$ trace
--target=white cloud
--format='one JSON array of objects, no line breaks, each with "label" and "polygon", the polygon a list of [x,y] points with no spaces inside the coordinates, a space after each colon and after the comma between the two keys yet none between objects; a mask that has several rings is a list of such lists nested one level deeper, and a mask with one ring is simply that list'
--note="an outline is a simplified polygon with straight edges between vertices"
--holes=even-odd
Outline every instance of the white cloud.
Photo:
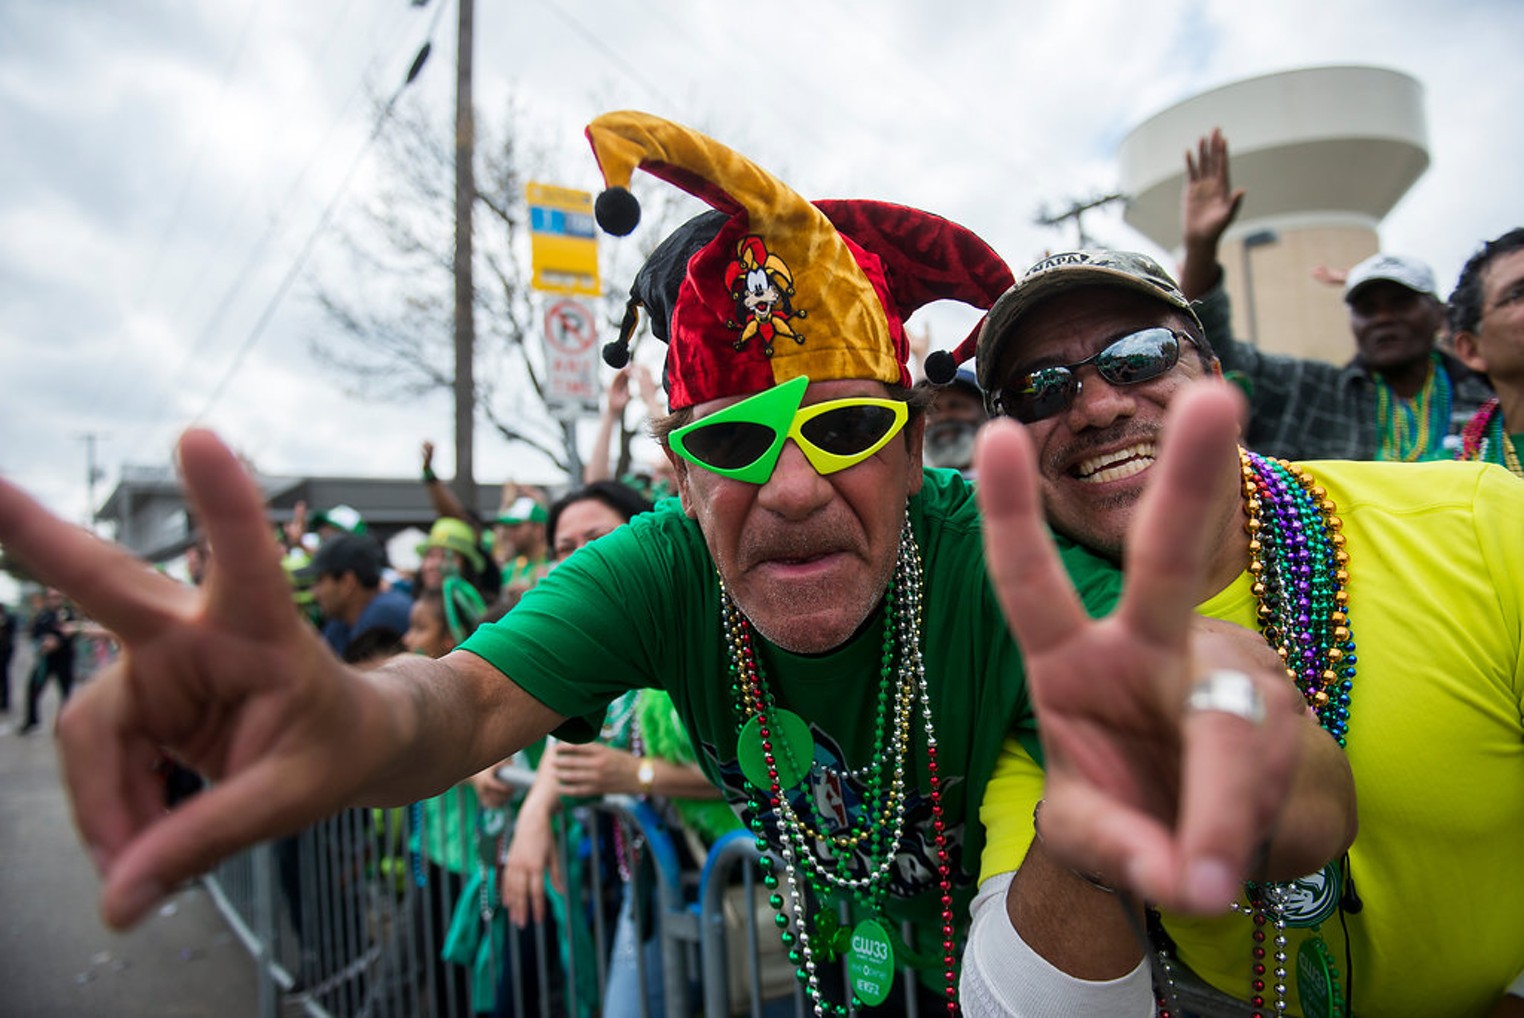
[{"label": "white cloud", "polygon": [[[1040,5],[778,0],[763,20],[700,0],[650,6],[554,0],[540,5],[477,5],[478,115],[494,125],[512,88],[538,134],[556,138],[567,185],[599,187],[580,129],[604,108],[645,108],[710,131],[813,196],[859,196],[917,204],[977,228],[1018,270],[1046,249],[1072,245],[1074,235],[1035,225],[1037,210],[1115,187],[1114,147],[1136,122],[1196,92],[1257,74],[1325,63],[1374,63],[1414,73],[1426,86],[1433,165],[1382,226],[1385,244],[1425,255],[1448,280],[1477,241],[1524,221],[1516,175],[1524,146],[1514,125],[1524,92],[1524,7],[1511,0],[1434,5],[1418,0],[1173,0]],[[14,153],[0,169],[1,381],[0,469],[76,519],[84,510],[82,430],[101,432],[104,463],[163,462],[171,440],[221,381],[366,139],[373,115],[363,88],[395,89],[443,0],[429,6],[268,1],[245,5],[136,4],[130,16],[105,3],[5,5],[0,11],[0,133]],[[269,470],[412,474],[421,437],[450,447],[450,408],[443,398],[403,407],[358,403],[306,353],[313,317],[295,287],[207,417]],[[448,123],[453,95],[454,6],[446,5],[428,67],[413,88]],[[479,427],[478,475],[484,482],[544,466],[516,455]],[[1113,209],[1087,216],[1086,227],[1106,243],[1146,246]],[[939,346],[956,342],[972,317],[947,310],[929,315]],[[378,186],[373,159],[362,164],[339,215]]]}]

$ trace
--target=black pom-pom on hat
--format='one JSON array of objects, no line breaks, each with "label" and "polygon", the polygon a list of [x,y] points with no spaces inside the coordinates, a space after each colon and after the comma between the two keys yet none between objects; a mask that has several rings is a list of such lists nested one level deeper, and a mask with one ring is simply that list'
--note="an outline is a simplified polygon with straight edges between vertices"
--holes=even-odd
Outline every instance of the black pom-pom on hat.
[{"label": "black pom-pom on hat", "polygon": [[945,350],[937,350],[928,355],[924,363],[924,370],[927,380],[936,385],[945,385],[951,382],[956,375],[957,363],[953,355]]},{"label": "black pom-pom on hat", "polygon": [[977,340],[985,319],[981,318],[968,335],[952,350],[938,350],[931,353],[926,357],[923,367],[926,379],[934,385],[943,386],[951,383],[956,379],[959,366],[969,361],[975,356]]},{"label": "black pom-pom on hat", "polygon": [[631,233],[639,223],[641,216],[640,206],[637,198],[627,189],[620,185],[603,190],[595,200],[595,218],[601,228],[607,233],[617,236],[625,236]]},{"label": "black pom-pom on hat", "polygon": [[616,339],[604,345],[601,352],[605,363],[616,369],[621,369],[629,363],[630,340],[638,324],[640,301],[632,296],[627,302]]},{"label": "black pom-pom on hat", "polygon": [[622,339],[618,339],[605,344],[602,348],[602,357],[607,365],[617,370],[625,367],[629,361],[629,351],[627,342]]}]

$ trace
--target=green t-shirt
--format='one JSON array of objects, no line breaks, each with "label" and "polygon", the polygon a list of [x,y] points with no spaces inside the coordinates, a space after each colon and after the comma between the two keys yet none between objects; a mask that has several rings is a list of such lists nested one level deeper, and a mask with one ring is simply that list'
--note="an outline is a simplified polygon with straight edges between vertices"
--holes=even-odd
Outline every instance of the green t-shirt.
[{"label": "green t-shirt", "polygon": [[[569,721],[557,734],[576,741],[595,737],[607,702],[632,684],[666,688],[692,738],[698,761],[744,820],[748,795],[735,757],[739,721],[715,571],[701,532],[673,499],[585,547],[551,573],[498,623],[483,627],[464,644]],[[973,488],[954,471],[927,470],[922,491],[910,500],[909,515],[923,563],[925,677],[933,712],[945,826],[960,927],[964,925],[983,839],[976,811],[1005,735],[1034,726],[1021,659],[987,578]],[[756,636],[757,657],[775,701],[809,722],[815,744],[814,768],[789,794],[798,812],[831,834],[861,827],[864,787],[845,771],[872,758],[883,620],[881,611],[841,648],[819,656],[793,655]],[[927,967],[937,967],[940,913],[924,727],[918,712],[911,724],[913,742],[904,828],[888,878],[887,918],[913,922]],[[1059,549],[1087,610],[1100,615],[1112,609],[1121,587],[1116,566],[1062,540]],[[842,866],[854,876],[869,871],[861,851]]]}]

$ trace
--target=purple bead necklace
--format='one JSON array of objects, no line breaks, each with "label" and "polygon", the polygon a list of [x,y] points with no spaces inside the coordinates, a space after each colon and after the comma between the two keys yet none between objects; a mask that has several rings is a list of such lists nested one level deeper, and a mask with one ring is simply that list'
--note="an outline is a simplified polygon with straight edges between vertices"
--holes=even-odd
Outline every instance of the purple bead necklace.
[{"label": "purple bead necklace", "polygon": [[1288,675],[1317,715],[1319,722],[1343,747],[1347,740],[1351,691],[1356,667],[1355,646],[1348,621],[1348,557],[1336,507],[1313,476],[1299,466],[1240,450],[1243,494],[1249,538],[1250,570],[1262,634],[1284,662]]}]

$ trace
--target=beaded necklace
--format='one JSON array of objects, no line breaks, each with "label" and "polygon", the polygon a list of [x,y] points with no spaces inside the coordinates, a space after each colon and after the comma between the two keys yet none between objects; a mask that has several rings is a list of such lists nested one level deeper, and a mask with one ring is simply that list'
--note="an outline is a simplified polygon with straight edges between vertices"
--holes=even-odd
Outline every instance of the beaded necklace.
[{"label": "beaded necklace", "polygon": [[1498,397],[1492,397],[1482,404],[1463,429],[1461,436],[1462,445],[1456,459],[1470,461],[1483,461],[1501,464],[1517,476],[1524,478],[1524,467],[1521,463],[1511,436],[1506,433]]},{"label": "beaded necklace", "polygon": [[1375,376],[1377,395],[1377,425],[1380,432],[1380,442],[1375,456],[1376,460],[1417,461],[1429,454],[1433,435],[1443,436],[1448,434],[1452,409],[1452,388],[1448,373],[1436,353],[1431,355],[1430,369],[1422,387],[1411,401],[1395,395],[1386,380],[1379,375]]},{"label": "beaded necklace", "polygon": [[1284,663],[1289,676],[1317,715],[1320,724],[1344,747],[1347,737],[1350,697],[1356,661],[1348,614],[1348,556],[1335,505],[1309,472],[1286,461],[1269,459],[1241,449],[1242,488],[1249,538],[1249,565],[1262,633]]},{"label": "beaded necklace", "polygon": [[[865,785],[863,821],[848,833],[829,835],[800,815],[786,791],[804,780],[813,766],[813,739],[804,721],[776,704],[755,654],[752,628],[720,579],[723,630],[731,654],[730,673],[741,729],[737,750],[746,780],[750,826],[762,855],[761,865],[780,936],[818,1018],[847,1015],[849,1006],[826,1000],[819,985],[817,950],[827,958],[847,947],[851,1006],[877,1005],[887,996],[894,965],[888,936],[877,918],[865,919],[850,931],[838,930],[823,911],[813,924],[806,921],[806,887],[817,901],[826,899],[828,885],[846,893],[873,915],[880,911],[904,826],[914,713],[918,704],[925,735],[942,926],[943,989],[949,1015],[957,1010],[956,948],[950,860],[946,840],[934,726],[920,643],[923,611],[921,562],[907,516],[901,532],[893,580],[885,596],[885,618],[872,757],[865,765],[844,772]],[[861,846],[870,860],[865,874],[856,878],[845,871],[845,860]],[[777,817],[778,845],[768,841],[762,816],[765,807]],[[782,860],[788,898],[781,893],[770,849]],[[747,748],[755,738],[755,754]]]},{"label": "beaded necklace", "polygon": [[[1284,663],[1287,675],[1314,711],[1321,726],[1344,748],[1347,740],[1351,691],[1357,663],[1348,617],[1348,554],[1335,504],[1309,472],[1286,461],[1271,459],[1240,449],[1241,485],[1249,544],[1249,570],[1262,634]],[[1258,1018],[1268,1010],[1279,1016],[1287,1013],[1287,926],[1310,927],[1315,934],[1301,949],[1297,961],[1302,1001],[1309,1014],[1344,1015],[1344,1003],[1332,957],[1318,932],[1321,922],[1338,907],[1339,869],[1332,864],[1321,873],[1292,883],[1252,883],[1247,887],[1249,905],[1233,905],[1253,922],[1250,1002]],[[1290,904],[1298,884],[1326,889],[1310,913],[1293,915]],[[1316,987],[1301,987],[1302,972],[1310,972]]]},{"label": "beaded necklace", "polygon": [[[1240,448],[1241,490],[1246,517],[1251,588],[1258,602],[1256,613],[1264,637],[1283,662],[1287,675],[1313,709],[1321,726],[1344,748],[1348,733],[1350,698],[1357,660],[1349,623],[1347,587],[1349,558],[1335,504],[1309,472],[1284,460],[1269,459]],[[1318,874],[1290,883],[1250,883],[1246,888],[1249,905],[1233,904],[1233,910],[1249,917],[1252,923],[1250,1003],[1257,1018],[1288,1013],[1288,927],[1305,927],[1316,931],[1299,952],[1297,962],[1303,1007],[1309,1015],[1342,1016],[1345,1012],[1338,972],[1318,930],[1322,921],[1338,908],[1339,867],[1331,864]],[[1159,1018],[1171,1017],[1173,962],[1165,950],[1160,953],[1163,986],[1157,998]],[[1292,912],[1293,899],[1314,901],[1312,908]],[[1302,971],[1308,971],[1316,987],[1301,988]]]},{"label": "beaded necklace", "polygon": [[[635,718],[636,702],[641,693],[636,690],[624,695],[628,701],[619,717],[612,721],[606,720],[604,730],[607,734],[599,740],[616,744],[615,739],[622,739],[628,752],[638,759],[645,755],[645,746],[640,726]],[[644,837],[638,826],[628,835],[623,817],[615,817],[612,824],[615,857],[622,882],[629,885],[639,864],[640,854],[644,847]],[[608,713],[612,716],[620,702],[616,701]],[[642,793],[640,798],[648,798],[647,793]]]}]

